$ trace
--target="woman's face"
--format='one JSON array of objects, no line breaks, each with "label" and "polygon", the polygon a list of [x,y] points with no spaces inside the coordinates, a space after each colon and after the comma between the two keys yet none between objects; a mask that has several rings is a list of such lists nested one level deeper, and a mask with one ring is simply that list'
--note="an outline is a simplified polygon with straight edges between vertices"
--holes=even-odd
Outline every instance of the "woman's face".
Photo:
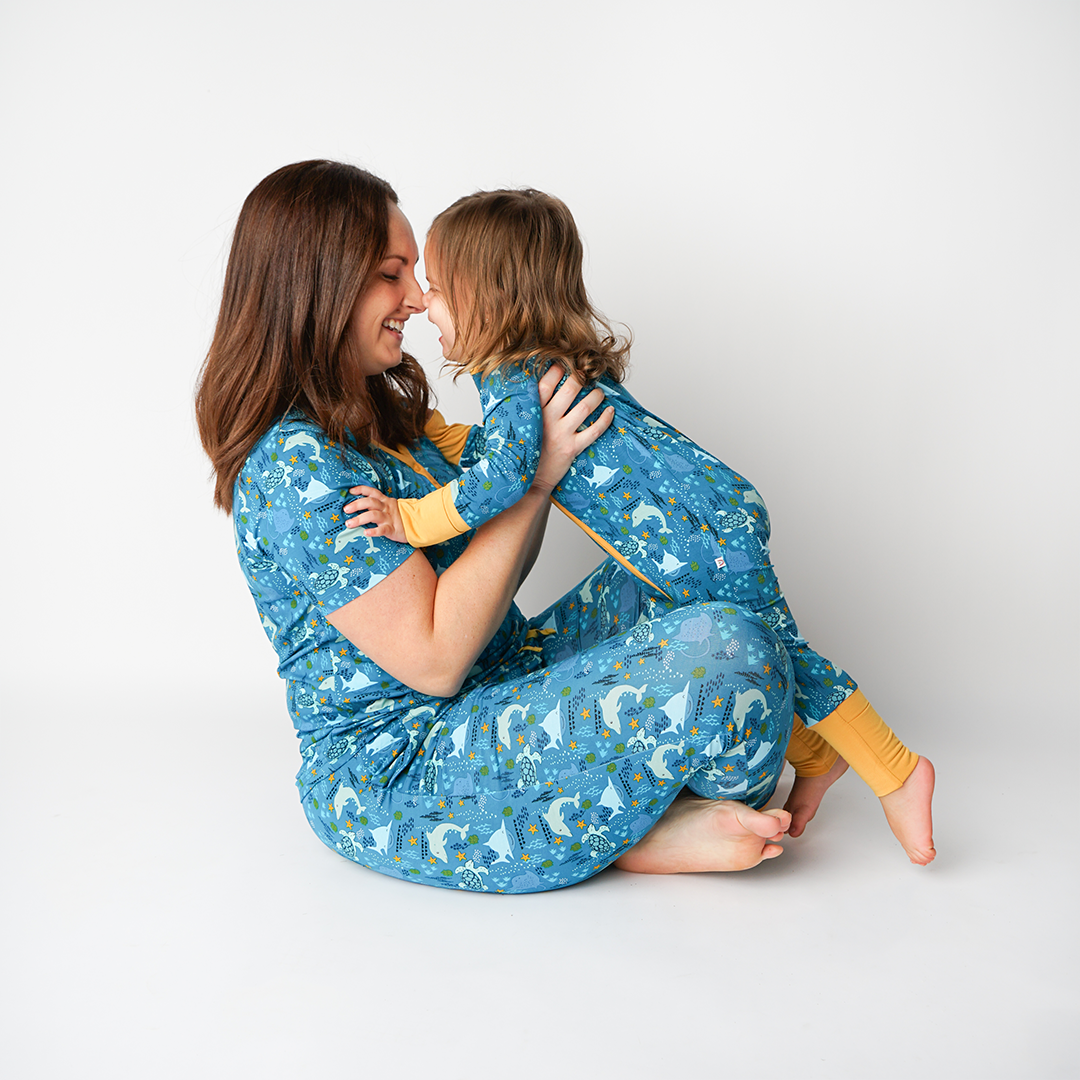
[{"label": "woman's face", "polygon": [[454,359],[453,353],[456,339],[454,323],[438,282],[439,270],[430,241],[425,247],[425,270],[428,282],[428,289],[423,298],[428,320],[440,330],[439,342],[445,359],[449,360]]},{"label": "woman's face", "polygon": [[390,203],[389,227],[387,251],[372,280],[356,300],[351,318],[351,331],[359,350],[361,373],[364,377],[379,374],[401,363],[404,325],[410,316],[423,310],[423,293],[415,277],[418,249],[409,223],[398,207]]}]

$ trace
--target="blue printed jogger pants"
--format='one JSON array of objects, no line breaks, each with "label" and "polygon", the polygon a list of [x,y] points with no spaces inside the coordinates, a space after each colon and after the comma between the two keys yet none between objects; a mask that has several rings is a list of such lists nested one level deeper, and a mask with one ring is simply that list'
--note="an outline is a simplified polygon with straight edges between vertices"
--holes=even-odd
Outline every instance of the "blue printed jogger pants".
[{"label": "blue printed jogger pants", "polygon": [[366,771],[363,749],[308,786],[303,803],[312,827],[327,846],[373,870],[421,883],[474,890],[521,893],[559,888],[588,878],[612,863],[652,827],[684,785],[698,795],[764,806],[779,779],[792,720],[793,677],[787,653],[761,617],[731,603],[707,602],[664,611],[629,572],[610,558],[565,597],[531,621],[518,655],[414,720],[426,733],[412,762],[385,787]]}]

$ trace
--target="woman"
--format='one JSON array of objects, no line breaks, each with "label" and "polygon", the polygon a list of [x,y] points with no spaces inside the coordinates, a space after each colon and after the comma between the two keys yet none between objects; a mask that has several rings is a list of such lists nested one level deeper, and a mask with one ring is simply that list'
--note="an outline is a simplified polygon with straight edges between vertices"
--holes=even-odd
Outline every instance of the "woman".
[{"label": "woman", "polygon": [[597,391],[571,409],[578,386],[545,379],[543,456],[527,496],[475,532],[422,551],[344,526],[342,506],[348,489],[360,484],[415,499],[456,478],[480,442],[465,425],[450,426],[428,408],[428,388],[419,364],[401,350],[405,322],[423,308],[415,239],[389,185],[352,166],[316,160],[287,166],[261,181],[245,202],[234,235],[219,318],[196,398],[200,433],[216,472],[215,502],[235,516],[238,554],[269,639],[276,650],[304,760],[297,781],[309,822],[326,845],[370,868],[428,884],[507,892],[540,891],[580,881],[612,863],[641,872],[742,869],[781,853],[776,843],[791,820],[784,811],[760,812],[779,778],[792,717],[791,665],[777,639],[760,619],[732,605],[704,604],[664,612],[632,575],[610,560],[546,612],[526,622],[512,600],[542,541],[551,491],[573,460],[610,422],[610,413],[578,432],[603,397]]}]

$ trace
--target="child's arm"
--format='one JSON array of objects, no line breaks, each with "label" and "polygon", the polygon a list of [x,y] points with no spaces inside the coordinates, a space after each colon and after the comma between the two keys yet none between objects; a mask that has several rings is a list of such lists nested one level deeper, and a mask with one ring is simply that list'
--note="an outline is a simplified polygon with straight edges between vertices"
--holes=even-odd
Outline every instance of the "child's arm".
[{"label": "child's arm", "polygon": [[[439,410],[432,410],[428,418],[424,433],[435,445],[450,463],[457,465],[461,463],[464,454],[467,463],[461,466],[466,467],[471,454],[465,452],[471,438],[474,445],[478,439],[482,442],[482,429],[476,425],[456,424],[448,425]],[[484,447],[480,446],[481,453]]]},{"label": "child's arm", "polygon": [[[468,440],[462,460],[471,459],[456,482],[453,507],[468,528],[476,527],[518,501],[530,487],[539,460],[543,431],[543,420],[537,375],[515,367],[479,378],[474,376],[481,399],[483,422],[476,439]],[[564,372],[556,364],[544,375],[547,382],[557,384]]]},{"label": "child's arm", "polygon": [[372,536],[387,536],[421,548],[439,543],[472,529],[516,503],[527,491],[535,474],[542,438],[542,415],[537,379],[516,368],[507,374],[495,373],[478,382],[483,410],[483,423],[479,428],[446,424],[436,412],[432,414],[425,432],[450,460],[455,452],[458,460],[476,458],[475,463],[449,484],[420,499],[392,499],[370,488],[360,491],[363,517],[346,523],[369,527]]}]

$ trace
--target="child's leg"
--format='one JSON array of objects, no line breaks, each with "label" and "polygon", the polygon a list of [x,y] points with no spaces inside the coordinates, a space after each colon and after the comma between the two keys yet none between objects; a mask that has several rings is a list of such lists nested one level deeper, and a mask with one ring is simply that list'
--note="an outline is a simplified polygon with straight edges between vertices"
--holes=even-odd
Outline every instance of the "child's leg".
[{"label": "child's leg", "polygon": [[[932,766],[909,751],[869,708],[853,679],[813,649],[800,634],[777,581],[768,552],[769,523],[759,497],[747,481],[701,451],[687,451],[681,439],[658,428],[646,443],[657,455],[630,461],[627,447],[597,443],[597,461],[603,460],[613,478],[599,496],[587,482],[565,480],[560,498],[575,506],[574,518],[621,561],[666,594],[666,602],[678,607],[696,601],[725,601],[759,612],[783,643],[793,665],[798,707],[818,736],[794,737],[797,781],[788,807],[794,812],[793,835],[798,835],[814,814],[827,788],[844,772],[846,758],[882,799],[891,826],[914,862],[926,862],[933,858],[929,802],[933,787]],[[821,748],[822,740],[840,750],[840,758]],[[619,415],[618,429],[634,427]],[[610,449],[611,461],[602,457]]]},{"label": "child's leg", "polygon": [[[787,756],[796,770],[796,781],[785,807],[792,814],[791,835],[798,837],[813,817],[826,791],[851,766],[881,800],[889,825],[912,861],[923,866],[934,859],[931,806],[935,778],[932,764],[906,747],[875,711],[851,678],[809,646],[799,633],[770,564],[749,573],[730,577],[714,574],[704,565],[680,579],[681,596],[739,603],[759,612],[776,632],[792,659],[798,704],[812,726],[805,727],[797,715]],[[777,598],[763,607],[770,597]]]},{"label": "child's leg", "polygon": [[924,865],[932,861],[936,853],[933,845],[931,804],[935,779],[932,763],[908,749],[878,715],[861,691],[857,690],[811,730],[825,738],[868,784],[880,799],[890,827],[914,863]]},{"label": "child's leg", "polygon": [[875,711],[861,690],[857,689],[831,713],[810,729],[807,734],[816,735],[841,755],[880,798],[900,788],[915,769],[919,757],[906,747]]},{"label": "child's leg", "polygon": [[786,755],[787,760],[793,767],[797,777],[814,778],[826,775],[834,765],[839,755],[837,750],[822,738],[815,730],[807,729],[797,714],[794,719],[792,734]]}]

